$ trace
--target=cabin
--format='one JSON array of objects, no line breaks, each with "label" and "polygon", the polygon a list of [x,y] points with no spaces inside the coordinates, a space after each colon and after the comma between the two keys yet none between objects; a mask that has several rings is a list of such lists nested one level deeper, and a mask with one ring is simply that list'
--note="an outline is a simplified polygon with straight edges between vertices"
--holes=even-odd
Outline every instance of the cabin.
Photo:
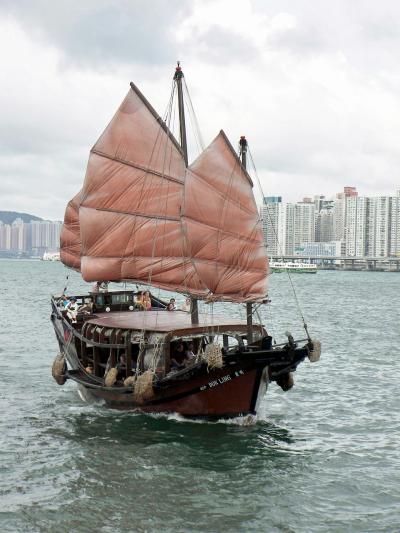
[{"label": "cabin", "polygon": [[[122,387],[125,379],[134,374],[152,370],[159,380],[173,376],[175,378],[181,374],[187,376],[190,371],[202,364],[200,354],[206,350],[207,345],[213,343],[217,334],[220,339],[222,354],[230,354],[243,349],[259,349],[267,334],[262,325],[253,325],[253,345],[247,345],[247,324],[243,321],[200,314],[198,324],[192,324],[190,312],[177,310],[167,311],[167,303],[151,295],[151,310],[144,311],[137,303],[138,293],[133,291],[116,291],[95,293],[74,296],[78,308],[75,320],[71,320],[59,297],[52,297],[53,317],[54,322],[58,321],[62,327],[56,328],[58,335],[64,334],[61,343],[69,342],[74,343],[79,369],[102,381],[110,368],[118,368],[118,375],[116,385]],[[185,361],[180,353],[182,344],[185,353],[189,347],[195,356]],[[261,346],[267,349],[271,346]]]}]

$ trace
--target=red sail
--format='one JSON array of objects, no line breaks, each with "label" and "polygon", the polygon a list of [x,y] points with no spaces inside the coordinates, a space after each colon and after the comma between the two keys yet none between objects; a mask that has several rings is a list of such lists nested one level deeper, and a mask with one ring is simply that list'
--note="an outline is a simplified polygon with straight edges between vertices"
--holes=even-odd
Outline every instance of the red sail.
[{"label": "red sail", "polygon": [[64,219],[64,223],[62,227],[60,238],[60,257],[62,262],[69,267],[80,270],[81,254],[81,243],[79,217],[79,205],[81,198],[81,191],[67,204]]},{"label": "red sail", "polygon": [[190,167],[185,183],[185,196],[183,218],[186,228],[185,233],[189,247],[188,251],[199,277],[216,300],[249,301],[263,298],[267,291],[267,258],[259,215],[252,191],[252,181],[242,165],[223,131],[217,137]]},{"label": "red sail", "polygon": [[[84,185],[79,203],[79,218],[81,249],[81,274],[86,281],[112,281],[130,280],[200,297],[242,301],[264,298],[266,290],[267,261],[258,214],[252,191],[251,181],[222,132],[194,163],[186,170],[181,149],[165,125],[139,91],[132,83],[132,88],[109,125],[91,151]],[[67,265],[76,267],[76,258],[63,239],[62,259]],[[68,235],[74,210],[71,203],[62,233]]]}]

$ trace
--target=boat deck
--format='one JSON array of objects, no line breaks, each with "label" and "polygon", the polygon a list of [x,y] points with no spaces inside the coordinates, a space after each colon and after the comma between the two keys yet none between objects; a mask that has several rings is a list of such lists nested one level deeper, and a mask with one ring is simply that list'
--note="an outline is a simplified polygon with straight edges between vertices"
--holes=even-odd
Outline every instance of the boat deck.
[{"label": "boat deck", "polygon": [[[88,323],[104,327],[138,330],[147,330],[161,332],[166,332],[189,329],[194,330],[203,330],[209,327],[215,328],[221,326],[225,328],[230,327],[236,330],[240,330],[247,327],[245,321],[241,320],[235,320],[228,317],[214,316],[203,314],[199,314],[199,320],[198,324],[192,324],[190,313],[182,311],[151,310],[145,311],[97,313],[95,317],[88,320]],[[258,329],[261,326],[253,326]]]}]

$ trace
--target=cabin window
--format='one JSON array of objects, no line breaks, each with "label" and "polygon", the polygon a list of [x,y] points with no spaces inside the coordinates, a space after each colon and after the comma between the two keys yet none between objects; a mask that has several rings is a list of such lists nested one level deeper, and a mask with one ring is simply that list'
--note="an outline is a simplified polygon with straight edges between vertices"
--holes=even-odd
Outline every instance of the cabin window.
[{"label": "cabin window", "polygon": [[116,304],[128,303],[132,302],[132,294],[124,293],[120,294],[112,294],[111,297],[111,303],[115,305]]},{"label": "cabin window", "polygon": [[96,304],[100,306],[103,306],[105,303],[104,294],[99,294],[97,295],[96,296]]}]

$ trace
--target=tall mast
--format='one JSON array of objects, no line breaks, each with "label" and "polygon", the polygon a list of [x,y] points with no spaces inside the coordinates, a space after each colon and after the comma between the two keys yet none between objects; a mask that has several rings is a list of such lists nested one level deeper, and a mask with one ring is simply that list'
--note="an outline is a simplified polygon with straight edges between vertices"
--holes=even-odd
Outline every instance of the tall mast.
[{"label": "tall mast", "polygon": [[[249,346],[253,341],[253,315],[252,317],[253,311],[252,302],[247,302],[246,305],[247,327],[247,342]],[[241,136],[239,141],[240,151],[240,156],[242,164],[245,169],[247,168],[247,141],[245,136]]]},{"label": "tall mast", "polygon": [[[186,134],[185,115],[183,95],[182,80],[184,75],[180,66],[180,62],[178,60],[174,78],[177,86],[178,98],[179,121],[180,125],[180,142],[184,157],[186,168],[188,165],[188,158],[187,141]],[[199,319],[198,308],[198,300],[192,297],[191,300],[191,320],[192,324],[198,324]]]},{"label": "tall mast", "polygon": [[180,125],[180,142],[182,149],[186,166],[188,166],[188,161],[187,140],[186,135],[185,114],[184,105],[182,84],[182,80],[184,76],[182,70],[180,66],[180,62],[178,60],[174,78],[177,86],[178,96],[179,121]]}]

